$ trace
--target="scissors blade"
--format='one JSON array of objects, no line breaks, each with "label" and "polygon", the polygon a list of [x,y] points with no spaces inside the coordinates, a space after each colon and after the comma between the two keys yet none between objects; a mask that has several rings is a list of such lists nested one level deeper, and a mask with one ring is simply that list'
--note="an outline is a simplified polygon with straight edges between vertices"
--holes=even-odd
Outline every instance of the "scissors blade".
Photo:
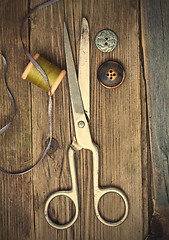
[{"label": "scissors blade", "polygon": [[79,65],[78,77],[81,94],[83,102],[84,109],[86,114],[87,114],[88,120],[90,117],[90,81],[89,62],[89,27],[88,22],[86,18],[83,18],[82,21],[81,35],[80,46]]},{"label": "scissors blade", "polygon": [[71,48],[67,30],[66,25],[64,22],[64,43],[66,59],[67,71],[68,75],[68,79],[69,85],[70,95],[72,106],[73,115],[75,123],[77,123],[78,120],[79,122],[79,118],[81,115],[85,115],[80,91],[79,85],[76,72],[73,58]]}]

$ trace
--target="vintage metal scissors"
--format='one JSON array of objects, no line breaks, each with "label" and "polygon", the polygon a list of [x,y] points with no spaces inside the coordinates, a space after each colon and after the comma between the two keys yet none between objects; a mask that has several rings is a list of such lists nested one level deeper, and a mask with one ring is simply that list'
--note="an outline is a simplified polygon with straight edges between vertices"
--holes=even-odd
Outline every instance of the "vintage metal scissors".
[{"label": "vintage metal scissors", "polygon": [[[59,191],[54,193],[47,199],[44,210],[45,217],[48,223],[55,228],[60,229],[66,229],[73,225],[77,219],[79,211],[78,192],[76,172],[74,153],[82,148],[90,150],[93,154],[93,177],[94,199],[94,203],[95,213],[98,219],[104,224],[108,226],[117,226],[124,222],[128,215],[129,206],[127,198],[125,194],[119,189],[115,187],[107,188],[99,188],[99,155],[98,148],[92,141],[88,122],[89,118],[90,101],[89,100],[90,91],[89,82],[90,77],[89,72],[89,29],[87,20],[83,17],[81,33],[80,50],[79,67],[79,71],[78,80],[77,77],[74,63],[70,44],[67,29],[64,23],[64,42],[66,58],[68,77],[69,85],[73,116],[75,132],[75,136],[73,141],[68,151],[68,156],[72,181],[72,189],[67,191]],[[49,215],[48,211],[49,205],[52,200],[59,196],[63,196],[67,197],[72,200],[75,206],[75,214],[73,218],[67,224],[60,225],[52,221]],[[121,219],[115,222],[110,222],[103,218],[100,214],[98,209],[98,205],[101,198],[108,193],[115,193],[119,195],[123,200],[125,208],[124,214]]]}]

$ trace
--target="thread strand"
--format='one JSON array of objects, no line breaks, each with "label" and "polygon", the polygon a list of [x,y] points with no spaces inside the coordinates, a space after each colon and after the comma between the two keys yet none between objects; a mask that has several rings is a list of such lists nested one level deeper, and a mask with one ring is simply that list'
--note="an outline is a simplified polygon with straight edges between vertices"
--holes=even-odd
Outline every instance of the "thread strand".
[{"label": "thread strand", "polygon": [[[32,10],[28,14],[23,20],[21,24],[20,31],[20,33],[22,45],[26,55],[28,58],[43,77],[49,89],[49,98],[48,109],[49,129],[50,138],[49,136],[49,142],[47,146],[39,160],[32,166],[30,168],[23,171],[15,172],[10,172],[0,168],[0,171],[6,174],[11,175],[22,175],[29,172],[37,166],[43,159],[47,153],[50,147],[52,139],[53,133],[53,116],[52,111],[53,113],[52,106],[53,104],[51,90],[48,78],[45,72],[44,71],[31,55],[27,49],[23,41],[22,34],[23,28],[26,21],[30,16],[32,14],[40,9],[42,9],[53,4],[54,3],[60,1],[58,0],[52,0],[45,2],[40,5],[36,7]],[[7,86],[6,77],[7,65],[5,57],[1,54],[3,60],[4,68],[4,72],[5,78],[4,76],[7,91],[10,98],[13,109],[13,117],[14,117],[16,111],[15,109],[15,105],[14,100]],[[6,126],[1,129],[0,130],[0,134],[4,133],[10,126],[12,123],[12,119]]]}]

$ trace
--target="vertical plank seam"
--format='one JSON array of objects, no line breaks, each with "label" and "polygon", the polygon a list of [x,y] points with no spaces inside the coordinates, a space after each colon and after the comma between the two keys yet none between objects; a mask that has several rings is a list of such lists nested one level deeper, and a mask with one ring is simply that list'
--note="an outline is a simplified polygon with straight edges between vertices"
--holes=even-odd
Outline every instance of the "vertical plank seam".
[{"label": "vertical plank seam", "polygon": [[[142,26],[143,28],[142,19],[142,0],[139,0],[139,28],[140,54],[141,69],[142,69],[141,73],[143,78],[144,84],[145,97],[146,115],[146,131],[147,149],[147,162],[149,163],[147,167],[148,167],[147,171],[148,177],[148,233],[152,232],[151,231],[151,227],[150,222],[152,217],[153,211],[153,198],[152,200],[153,194],[151,188],[152,182],[153,184],[152,173],[152,157],[150,149],[150,128],[148,118],[149,120],[148,107],[148,97],[147,86],[146,82],[147,82],[145,71],[145,64],[144,53],[143,34],[142,30],[143,32]],[[141,159],[143,162],[142,156],[143,152],[143,148],[141,151]],[[142,108],[141,110],[141,122],[142,120]],[[144,174],[144,173],[142,168],[142,179]],[[143,221],[144,219],[144,214],[143,216]],[[144,200],[143,203],[144,205]],[[143,227],[144,229],[144,224]]]},{"label": "vertical plank seam", "polygon": [[[31,123],[30,121],[31,127],[31,149],[32,163],[34,163],[33,146],[33,132],[32,130],[33,126],[32,119],[33,114],[32,110],[33,112],[32,104],[33,106],[32,90],[31,83],[29,83],[30,100],[31,110],[30,112],[31,116]],[[33,227],[34,229],[33,233],[36,240],[36,230],[35,221],[36,223],[35,218],[35,207],[34,209],[35,203],[34,198],[35,194],[34,190],[33,173],[34,172],[29,173],[31,174],[32,183],[31,181],[31,183],[32,187],[31,185],[32,191],[32,202],[33,208],[32,206],[33,212]],[[28,19],[28,50],[30,53],[31,49],[31,21],[29,17]],[[28,0],[28,13],[30,12],[31,8],[31,0]]]}]

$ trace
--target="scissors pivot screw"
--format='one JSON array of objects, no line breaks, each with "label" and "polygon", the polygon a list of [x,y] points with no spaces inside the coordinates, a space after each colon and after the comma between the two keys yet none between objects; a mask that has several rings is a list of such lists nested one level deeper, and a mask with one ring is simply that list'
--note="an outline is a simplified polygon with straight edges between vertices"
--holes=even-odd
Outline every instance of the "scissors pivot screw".
[{"label": "scissors pivot screw", "polygon": [[[89,113],[89,100],[87,96],[89,95],[89,65],[89,28],[87,20],[83,17],[81,34],[79,70],[78,79],[76,72],[68,34],[66,24],[64,24],[64,40],[65,52],[69,84],[70,94],[72,109],[74,124],[74,131],[75,129],[74,139],[68,150],[68,159],[69,163],[72,186],[71,190],[64,190],[55,192],[47,199],[44,210],[44,214],[47,221],[51,226],[57,229],[66,229],[72,226],[76,221],[78,217],[79,213],[79,205],[78,188],[76,172],[75,156],[75,152],[82,149],[90,150],[93,154],[92,153],[93,165],[93,177],[94,207],[95,213],[98,219],[105,225],[114,227],[119,225],[123,223],[126,219],[128,215],[129,208],[128,199],[123,191],[116,187],[105,187],[101,188],[99,185],[99,169],[100,171],[99,162],[99,150],[97,145],[93,143],[90,131],[90,127],[88,123],[87,113]],[[50,218],[48,209],[51,201],[55,198],[61,196],[67,197],[74,203],[75,209],[75,213],[72,219],[68,222],[64,224],[58,224]],[[108,193],[118,194],[122,199],[124,203],[125,207],[124,215],[119,219],[115,221],[108,221],[100,214],[99,209],[99,202],[102,197]],[[113,87],[120,84],[123,78],[123,71],[122,67],[118,64],[113,62],[107,62],[103,67],[101,76],[103,76],[103,80],[106,80],[104,84],[109,87]],[[105,75],[109,73],[109,76]],[[84,85],[87,84],[87,87]]]},{"label": "scissors pivot screw", "polygon": [[85,124],[83,121],[79,121],[78,123],[78,127],[81,128],[82,128],[86,125]]}]

